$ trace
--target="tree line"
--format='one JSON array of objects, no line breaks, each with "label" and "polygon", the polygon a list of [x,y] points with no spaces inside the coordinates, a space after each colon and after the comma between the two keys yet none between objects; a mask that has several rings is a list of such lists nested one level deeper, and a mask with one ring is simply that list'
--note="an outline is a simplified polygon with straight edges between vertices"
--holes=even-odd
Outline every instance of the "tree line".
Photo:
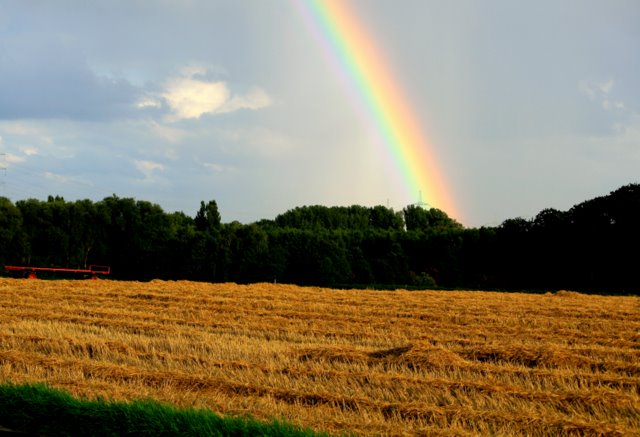
[{"label": "tree line", "polygon": [[545,209],[532,219],[508,219],[496,227],[466,228],[440,210],[411,205],[398,212],[383,206],[368,207],[358,206],[343,207],[305,206],[292,209],[271,220],[263,220],[250,224],[222,223],[216,201],[202,202],[194,218],[180,212],[166,213],[159,205],[146,201],[112,196],[96,202],[89,200],[67,201],[57,195],[44,200],[28,199],[14,202],[0,196],[0,265],[12,264],[45,267],[87,268],[90,264],[111,266],[113,278],[130,280],[179,279],[218,282],[279,282],[307,285],[342,287],[472,288],[477,289],[536,290],[570,289],[587,292],[638,293],[640,288],[636,275],[640,258],[640,184],[629,184],[607,195],[583,202],[566,211]]}]

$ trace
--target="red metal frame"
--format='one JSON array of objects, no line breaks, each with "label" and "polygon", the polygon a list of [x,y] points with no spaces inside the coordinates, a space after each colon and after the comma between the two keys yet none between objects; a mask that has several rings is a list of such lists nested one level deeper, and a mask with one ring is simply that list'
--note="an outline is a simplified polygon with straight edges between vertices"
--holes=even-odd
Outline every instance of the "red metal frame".
[{"label": "red metal frame", "polygon": [[97,279],[97,275],[110,275],[110,266],[104,266],[92,265],[87,269],[54,268],[22,266],[13,266],[7,265],[3,267],[9,271],[22,271],[28,273],[28,278],[34,279],[37,278],[36,272],[40,271],[74,273],[81,273],[90,274],[93,279]]}]

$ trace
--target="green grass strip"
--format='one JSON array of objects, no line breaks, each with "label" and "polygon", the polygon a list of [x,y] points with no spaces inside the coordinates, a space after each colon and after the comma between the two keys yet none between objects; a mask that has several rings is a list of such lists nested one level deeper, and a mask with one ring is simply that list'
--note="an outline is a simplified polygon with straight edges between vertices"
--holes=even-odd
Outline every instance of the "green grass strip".
[{"label": "green grass strip", "polygon": [[279,421],[266,423],[250,418],[223,417],[205,409],[181,409],[151,400],[138,400],[131,403],[100,400],[80,400],[63,391],[53,389],[43,384],[33,384],[21,385],[5,384],[0,386],[0,425],[13,430],[33,434],[44,434],[48,436],[124,436],[128,435],[179,436],[315,436],[324,435]]}]

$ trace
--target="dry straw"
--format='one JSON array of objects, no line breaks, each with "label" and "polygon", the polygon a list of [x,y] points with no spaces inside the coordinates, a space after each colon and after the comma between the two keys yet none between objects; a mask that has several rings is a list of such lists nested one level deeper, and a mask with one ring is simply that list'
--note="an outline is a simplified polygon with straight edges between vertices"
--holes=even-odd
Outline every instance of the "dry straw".
[{"label": "dry straw", "polygon": [[182,406],[198,406],[233,415],[249,415],[265,419],[277,417],[320,430],[380,435],[637,435],[640,428],[640,298],[588,296],[566,291],[540,295],[463,292],[431,292],[336,290],[268,284],[248,285],[175,282],[50,281],[0,279],[0,379],[4,382],[42,381],[80,396],[125,400],[148,397]]}]

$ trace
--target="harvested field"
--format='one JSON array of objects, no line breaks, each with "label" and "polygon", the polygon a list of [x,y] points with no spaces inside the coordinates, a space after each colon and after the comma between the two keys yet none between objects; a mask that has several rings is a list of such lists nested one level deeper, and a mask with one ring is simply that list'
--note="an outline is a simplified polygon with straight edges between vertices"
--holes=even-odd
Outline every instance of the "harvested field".
[{"label": "harvested field", "polygon": [[381,435],[640,435],[640,297],[604,297],[561,292],[539,295],[457,291],[393,292],[308,288],[269,284],[241,285],[182,282],[51,281],[0,279],[0,382],[43,382],[82,397],[122,399],[151,398],[181,406],[205,407],[221,413],[252,416],[263,419],[278,418],[323,431]]}]

